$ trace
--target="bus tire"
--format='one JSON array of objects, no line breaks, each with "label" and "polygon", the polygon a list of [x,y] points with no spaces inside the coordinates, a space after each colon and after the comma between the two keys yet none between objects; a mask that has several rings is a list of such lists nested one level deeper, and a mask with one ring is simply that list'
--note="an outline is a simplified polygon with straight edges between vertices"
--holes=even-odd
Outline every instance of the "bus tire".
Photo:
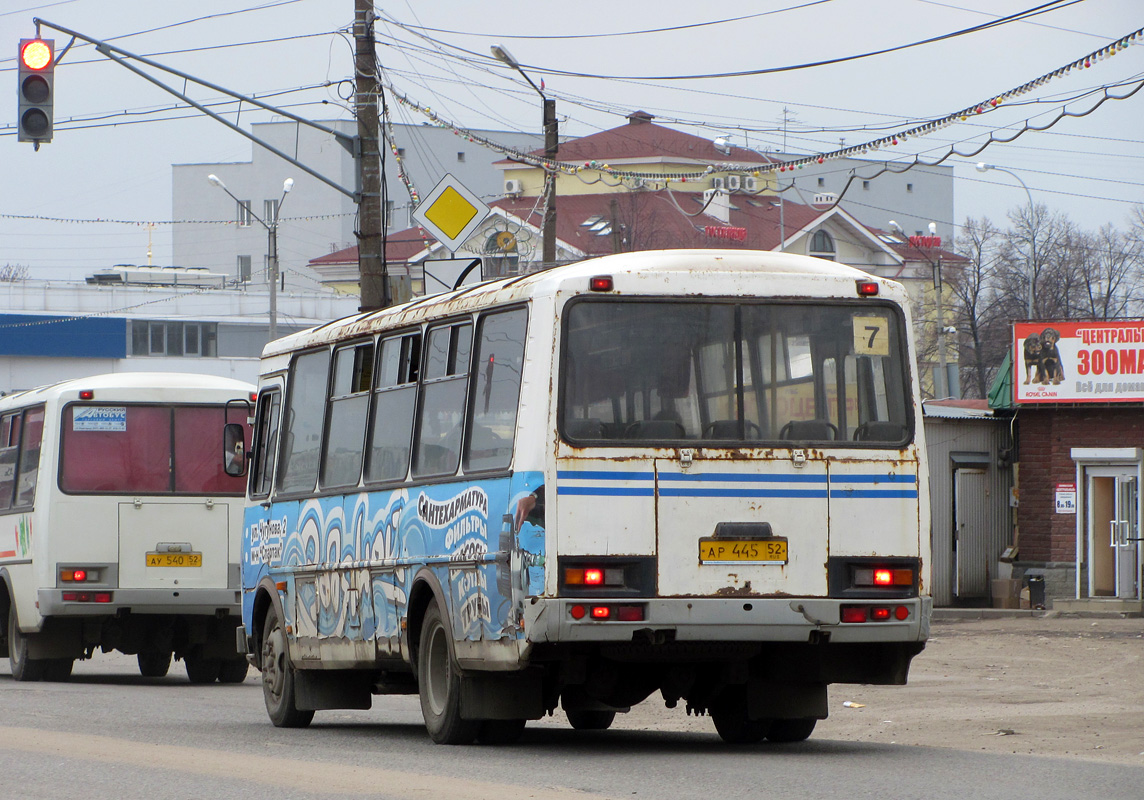
[{"label": "bus tire", "polygon": [[712,705],[709,711],[718,734],[727,744],[753,744],[765,739],[773,722],[770,718],[750,719],[748,715],[748,707],[745,687],[734,687],[724,690],[716,703]]},{"label": "bus tire", "polygon": [[221,661],[218,679],[220,683],[235,684],[244,682],[248,674],[249,664],[245,657],[238,657],[240,658],[228,659]]},{"label": "bus tire", "polygon": [[51,682],[65,682],[69,680],[74,666],[74,659],[68,658],[54,658],[46,660],[44,669],[43,680]]},{"label": "bus tire", "polygon": [[417,655],[417,668],[420,702],[427,731],[433,742],[440,744],[469,744],[476,738],[481,725],[480,721],[462,719],[460,707],[460,677],[455,655],[451,629],[445,622],[435,602],[426,610]]},{"label": "bus tire", "polygon": [[10,606],[8,622],[8,649],[11,672],[14,680],[27,682],[42,680],[47,665],[44,660],[28,658],[28,639],[20,632],[14,603]]},{"label": "bus tire", "polygon": [[137,654],[138,667],[141,676],[149,678],[160,678],[167,675],[172,661],[172,652],[146,651]]},{"label": "bus tire", "polygon": [[188,678],[192,684],[207,684],[215,682],[219,676],[221,664],[220,660],[216,658],[205,658],[198,655],[186,655],[184,660]]},{"label": "bus tire", "polygon": [[589,731],[606,730],[613,724],[616,715],[616,711],[596,710],[566,710],[565,712],[571,727],[577,730]]},{"label": "bus tire", "polygon": [[770,741],[776,743],[790,743],[804,741],[810,736],[815,728],[817,720],[813,718],[797,718],[793,719],[777,719],[773,721],[766,737]]},{"label": "bus tire", "polygon": [[287,728],[303,728],[309,725],[314,715],[314,710],[299,710],[296,704],[294,668],[290,662],[286,634],[275,607],[272,603],[266,613],[261,654],[263,696],[269,718],[276,727]]}]

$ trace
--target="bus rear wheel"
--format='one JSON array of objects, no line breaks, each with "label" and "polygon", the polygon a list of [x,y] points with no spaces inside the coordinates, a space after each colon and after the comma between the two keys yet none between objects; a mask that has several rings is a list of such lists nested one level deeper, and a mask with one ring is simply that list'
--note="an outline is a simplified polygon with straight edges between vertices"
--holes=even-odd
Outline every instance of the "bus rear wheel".
[{"label": "bus rear wheel", "polygon": [[57,682],[64,682],[69,680],[74,666],[74,659],[68,658],[54,658],[46,661],[43,677],[44,681]]},{"label": "bus rear wheel", "polygon": [[813,718],[804,718],[800,719],[778,719],[774,720],[766,736],[769,741],[777,743],[788,743],[804,741],[810,736],[815,728],[817,720]]},{"label": "bus rear wheel", "polygon": [[8,650],[11,672],[14,680],[27,682],[42,680],[47,666],[47,660],[33,659],[28,656],[28,640],[19,630],[18,622],[14,603],[9,609],[8,628]]},{"label": "bus rear wheel", "polygon": [[218,658],[206,658],[196,655],[187,655],[184,659],[187,674],[191,684],[208,684],[218,680],[221,663]]},{"label": "bus rear wheel", "polygon": [[423,622],[417,657],[417,667],[420,701],[426,728],[431,739],[437,744],[469,744],[477,737],[481,725],[479,721],[462,719],[460,709],[460,676],[455,657],[451,630],[445,623],[438,607],[435,603],[427,609]]},{"label": "bus rear wheel", "polygon": [[298,709],[296,704],[294,668],[290,662],[285,630],[275,608],[272,604],[266,613],[261,654],[263,696],[269,718],[276,727],[289,728],[303,728],[309,726],[315,711]]},{"label": "bus rear wheel", "polygon": [[172,658],[172,652],[148,651],[137,653],[138,666],[141,676],[151,678],[161,678],[168,674]]},{"label": "bus rear wheel", "polygon": [[585,731],[600,730],[607,730],[612,724],[616,715],[616,711],[598,710],[566,710],[565,713],[572,728]]},{"label": "bus rear wheel", "polygon": [[766,738],[772,725],[772,720],[768,718],[758,719],[751,719],[748,714],[747,692],[744,687],[732,687],[724,691],[709,711],[718,734],[727,744],[754,744]]},{"label": "bus rear wheel", "polygon": [[245,681],[248,671],[249,665],[245,657],[239,657],[221,661],[218,679],[220,683],[235,684]]}]

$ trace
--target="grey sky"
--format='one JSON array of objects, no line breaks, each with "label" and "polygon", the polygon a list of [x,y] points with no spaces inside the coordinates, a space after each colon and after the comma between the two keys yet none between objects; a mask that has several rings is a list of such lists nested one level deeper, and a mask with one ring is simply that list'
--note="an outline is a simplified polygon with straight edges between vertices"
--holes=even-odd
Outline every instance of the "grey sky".
[{"label": "grey sky", "polygon": [[[663,124],[761,149],[809,152],[827,152],[877,139],[994,97],[1064,65],[1144,25],[1144,5],[1136,0],[1082,0],[1022,22],[834,65],[744,77],[674,81],[544,75],[544,70],[607,76],[673,76],[763,70],[883,50],[964,29],[1042,4],[1031,0],[774,0],[703,5],[666,0],[472,3],[465,0],[381,3],[377,33],[384,80],[459,127],[535,131],[540,126],[540,98],[514,73],[488,56],[491,43],[502,43],[557,100],[562,134],[581,135],[623,124],[625,114],[641,108]],[[149,237],[155,264],[170,264],[170,227],[83,222],[92,219],[166,222],[171,216],[171,163],[248,160],[250,141],[191,110],[174,111],[175,99],[87,48],[74,47],[56,73],[56,138],[37,152],[15,140],[15,55],[18,38],[33,36],[35,15],[250,95],[301,89],[270,99],[312,119],[344,118],[353,42],[334,33],[352,22],[353,0],[200,0],[194,4],[128,0],[1,0],[0,41],[9,42],[0,68],[11,88],[0,95],[0,263],[27,264],[36,278],[73,278],[115,263],[146,263]],[[1012,170],[1026,182],[1034,198],[1093,230],[1106,222],[1124,228],[1133,203],[1144,200],[1143,90],[1128,100],[1110,101],[1083,119],[1065,119],[1046,133],[1031,133],[967,159],[951,158],[958,177],[955,220],[987,215],[998,223],[1027,197],[1015,179],[1004,173],[977,174],[971,164],[983,160]],[[1039,87],[995,111],[867,155],[874,159],[933,158],[953,146],[970,152],[994,130],[1002,136],[1025,120],[1042,126],[1063,107],[1083,111],[1096,102],[1088,90],[1119,84],[1123,95],[1144,78],[1144,42],[1139,39],[1123,52]],[[392,104],[393,121],[419,123],[427,119],[401,104]],[[240,123],[271,119],[245,106]],[[196,100],[215,100],[215,93],[197,89]],[[61,49],[67,37],[44,29]],[[220,219],[228,218],[231,204],[220,200]],[[77,221],[35,221],[22,215]],[[268,39],[261,45],[218,47]]]}]

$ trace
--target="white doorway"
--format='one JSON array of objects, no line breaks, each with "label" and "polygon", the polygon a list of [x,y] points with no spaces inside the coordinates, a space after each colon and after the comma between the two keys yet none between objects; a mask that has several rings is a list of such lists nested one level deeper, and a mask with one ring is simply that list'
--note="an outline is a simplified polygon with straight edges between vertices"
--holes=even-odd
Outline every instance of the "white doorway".
[{"label": "white doorway", "polygon": [[1140,599],[1140,562],[1139,465],[1111,466],[1088,466],[1084,467],[1086,548],[1088,553],[1088,596],[1096,598]]}]

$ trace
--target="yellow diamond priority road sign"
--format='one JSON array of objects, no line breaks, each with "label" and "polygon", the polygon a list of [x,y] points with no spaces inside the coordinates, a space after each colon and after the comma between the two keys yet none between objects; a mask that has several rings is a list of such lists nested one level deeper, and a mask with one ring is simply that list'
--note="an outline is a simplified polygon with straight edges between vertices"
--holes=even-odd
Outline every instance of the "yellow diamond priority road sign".
[{"label": "yellow diamond priority road sign", "polygon": [[489,214],[490,208],[451,175],[447,174],[419,205],[413,214],[413,219],[430,233],[451,251],[456,251]]}]

